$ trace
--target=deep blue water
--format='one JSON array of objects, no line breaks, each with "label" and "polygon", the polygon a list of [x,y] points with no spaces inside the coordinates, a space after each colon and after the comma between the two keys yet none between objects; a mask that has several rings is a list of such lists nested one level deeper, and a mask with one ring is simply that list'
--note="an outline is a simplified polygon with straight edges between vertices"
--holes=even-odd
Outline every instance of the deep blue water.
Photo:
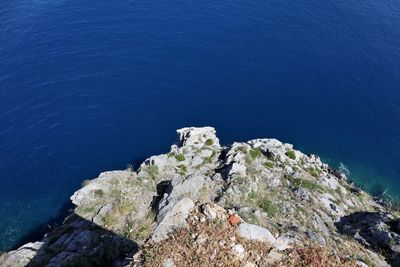
[{"label": "deep blue water", "polygon": [[324,1],[286,1],[278,0],[224,1],[206,0],[139,1],[18,0],[0,2],[0,250],[8,249],[18,244],[28,234],[64,211],[70,195],[79,187],[83,179],[96,177],[100,171],[123,168],[129,163],[136,163],[147,156],[166,151],[175,140],[175,129],[185,126],[215,126],[223,143],[259,137],[275,137],[294,144],[297,148],[318,154],[336,166],[340,161],[347,165],[356,181],[375,194],[388,189],[393,196],[400,196],[400,6],[399,0],[363,1],[328,0]]}]

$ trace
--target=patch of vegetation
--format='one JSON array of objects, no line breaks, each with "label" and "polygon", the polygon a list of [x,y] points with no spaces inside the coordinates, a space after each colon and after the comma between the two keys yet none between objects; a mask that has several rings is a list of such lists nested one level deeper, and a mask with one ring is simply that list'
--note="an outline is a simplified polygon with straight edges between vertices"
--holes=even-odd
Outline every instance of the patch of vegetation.
[{"label": "patch of vegetation", "polygon": [[103,224],[108,227],[110,227],[114,225],[116,221],[116,219],[109,213],[107,213],[107,215],[106,213],[102,219]]},{"label": "patch of vegetation", "polygon": [[257,191],[256,193],[253,189],[248,195],[248,198],[253,200],[257,198],[258,196]]},{"label": "patch of vegetation", "polygon": [[203,165],[212,163],[212,158],[210,157],[205,157],[203,160],[203,164],[202,162]]},{"label": "patch of vegetation", "polygon": [[243,154],[247,154],[248,152],[248,150],[246,146],[240,146],[235,149],[238,153],[239,151],[242,152]]},{"label": "patch of vegetation", "polygon": [[309,180],[302,180],[301,184],[299,185],[302,186],[304,188],[308,189],[312,191],[320,190],[324,191],[323,190],[322,186],[321,186],[314,182]]},{"label": "patch of vegetation", "polygon": [[213,145],[213,143],[214,143],[212,139],[207,139],[205,143],[208,147],[209,146]]},{"label": "patch of vegetation", "polygon": [[110,196],[118,201],[121,199],[122,191],[119,189],[113,189],[110,194]]},{"label": "patch of vegetation", "polygon": [[90,180],[86,179],[83,181],[82,180],[81,187],[83,187],[87,186],[90,182]]},{"label": "patch of vegetation", "polygon": [[368,266],[374,266],[373,262],[368,258],[366,257],[361,257],[363,258],[359,259],[360,260],[363,262]]},{"label": "patch of vegetation", "polygon": [[247,168],[247,174],[252,177],[254,177],[260,174],[261,172],[261,170],[256,167],[258,166],[250,165]]},{"label": "patch of vegetation", "polygon": [[338,186],[335,190],[336,193],[342,198],[343,197],[343,193],[341,188]]},{"label": "patch of vegetation", "polygon": [[159,170],[157,165],[150,165],[146,167],[146,172],[154,179],[156,178],[159,173]]},{"label": "patch of vegetation", "polygon": [[290,158],[290,159],[295,160],[296,158],[295,152],[293,150],[289,150],[287,151],[286,151],[285,155]]},{"label": "patch of vegetation", "polygon": [[320,266],[343,267],[353,267],[358,266],[353,259],[343,257],[339,257],[330,251],[325,247],[321,246],[317,246],[313,244],[308,244],[303,247],[296,246],[286,258],[283,262],[283,266],[292,266],[307,267],[311,266],[315,267]]},{"label": "patch of vegetation", "polygon": [[176,160],[181,161],[185,161],[186,158],[185,157],[183,154],[177,154],[179,155],[175,155]]},{"label": "patch of vegetation", "polygon": [[323,187],[313,181],[304,179],[299,179],[301,178],[296,179],[290,176],[286,178],[295,186],[300,187],[307,189],[311,191],[325,191]]},{"label": "patch of vegetation", "polygon": [[79,207],[78,206],[77,211],[83,214],[92,213],[94,213],[96,211],[95,207],[87,207],[85,208]]},{"label": "patch of vegetation", "polygon": [[167,157],[170,158],[175,156],[175,153],[173,152],[171,152],[167,154]]},{"label": "patch of vegetation", "polygon": [[363,203],[365,199],[365,196],[362,194],[358,195],[357,197],[359,201],[359,202]]},{"label": "patch of vegetation", "polygon": [[128,223],[129,234],[127,237],[132,239],[136,241],[143,241],[147,238],[148,238],[151,233],[153,224],[155,220],[157,214],[153,211],[151,211],[147,214],[146,218],[139,222],[139,224],[135,225],[134,226],[132,222]]},{"label": "patch of vegetation", "polygon": [[100,198],[104,196],[104,191],[102,189],[98,189],[94,191],[94,194],[95,196]]},{"label": "patch of vegetation", "polygon": [[[172,259],[174,263],[180,266],[245,266],[247,262],[256,262],[261,266],[269,266],[267,259],[267,255],[271,250],[271,246],[268,242],[264,242],[253,240],[248,240],[237,235],[235,227],[230,226],[227,222],[223,221],[219,222],[211,221],[207,221],[203,223],[189,224],[189,229],[178,229],[173,232],[169,238],[157,243],[148,243],[143,246],[143,262],[138,266],[164,266],[166,259]],[[243,258],[238,258],[232,251],[231,242],[234,237],[236,243],[241,244],[245,251],[253,252]],[[207,240],[202,243],[201,238]]]},{"label": "patch of vegetation", "polygon": [[297,210],[301,212],[302,214],[307,215],[307,211],[306,210],[303,206],[299,205],[298,207],[297,205]]},{"label": "patch of vegetation", "polygon": [[266,161],[263,165],[264,166],[271,169],[274,167],[274,162],[270,161]]},{"label": "patch of vegetation", "polygon": [[273,217],[277,214],[278,210],[277,206],[270,200],[264,197],[259,195],[258,193],[253,190],[248,194],[246,201],[245,202],[255,205],[263,211],[267,213],[268,213],[269,216]]},{"label": "patch of vegetation", "polygon": [[258,148],[254,148],[249,151],[249,152],[252,160],[256,160],[255,159],[262,156],[263,155],[260,149]]},{"label": "patch of vegetation", "polygon": [[245,221],[249,223],[259,225],[259,222],[257,218],[254,213],[250,212],[238,212],[238,215]]},{"label": "patch of vegetation", "polygon": [[179,170],[179,174],[183,176],[184,175],[187,173],[187,167],[184,165],[180,165],[178,166]]},{"label": "patch of vegetation", "polygon": [[322,171],[317,168],[313,167],[309,167],[304,170],[307,172],[312,176],[317,178],[318,177],[319,177]]},{"label": "patch of vegetation", "polygon": [[133,202],[127,201],[123,201],[125,202],[119,203],[119,204],[116,208],[117,212],[121,214],[127,214],[135,210],[135,206]]},{"label": "patch of vegetation", "polygon": [[278,209],[277,207],[271,200],[263,198],[265,199],[260,200],[259,203],[259,207],[270,216],[274,218],[278,211]]},{"label": "patch of vegetation", "polygon": [[245,184],[248,179],[248,178],[249,177],[239,176],[234,179],[235,183],[237,183],[241,185]]}]

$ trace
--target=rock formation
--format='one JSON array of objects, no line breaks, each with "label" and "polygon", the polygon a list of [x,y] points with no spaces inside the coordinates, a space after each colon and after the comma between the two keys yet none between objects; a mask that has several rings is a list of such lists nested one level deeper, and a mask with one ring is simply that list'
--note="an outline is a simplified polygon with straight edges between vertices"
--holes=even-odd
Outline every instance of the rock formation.
[{"label": "rock formation", "polygon": [[179,143],[172,146],[169,153],[151,157],[145,160],[136,171],[131,169],[101,173],[97,179],[84,182],[84,186],[70,198],[76,206],[74,212],[65,219],[63,225],[45,235],[41,241],[29,243],[0,257],[0,266],[198,266],[399,266],[400,238],[400,225],[397,213],[379,204],[369,195],[348,182],[345,174],[331,168],[314,155],[306,155],[275,139],[257,139],[221,147],[213,127],[185,128],[178,130]]}]

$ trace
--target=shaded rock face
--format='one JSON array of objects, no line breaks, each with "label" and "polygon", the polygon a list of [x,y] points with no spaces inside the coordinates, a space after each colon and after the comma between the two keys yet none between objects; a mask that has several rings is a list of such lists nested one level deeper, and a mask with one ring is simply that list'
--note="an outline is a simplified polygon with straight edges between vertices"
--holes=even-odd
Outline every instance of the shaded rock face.
[{"label": "shaded rock face", "polygon": [[[331,168],[314,155],[306,155],[287,144],[274,139],[257,139],[246,142],[237,142],[227,146],[221,146],[214,127],[193,128],[178,129],[178,143],[171,146],[169,153],[148,157],[137,170],[130,169],[100,173],[98,178],[84,182],[84,186],[72,195],[71,200],[76,207],[71,217],[60,227],[48,234],[39,242],[29,244],[2,256],[0,266],[23,266],[28,262],[45,266],[79,266],[81,260],[90,265],[97,266],[97,259],[102,259],[109,266],[120,266],[135,253],[138,247],[165,239],[178,228],[187,227],[186,220],[193,207],[201,206],[211,220],[225,218],[227,209],[231,217],[234,213],[247,223],[241,226],[249,236],[260,235],[269,242],[278,244],[277,251],[292,247],[293,242],[297,245],[313,242],[331,249],[334,254],[343,254],[366,264],[370,262],[378,266],[385,266],[384,257],[388,257],[392,263],[397,256],[397,222],[393,215],[388,219],[381,219],[374,229],[386,229],[381,233],[375,230],[365,236],[350,231],[359,228],[361,233],[368,231],[366,226],[355,224],[348,218],[358,212],[380,213],[387,210],[372,199],[369,195],[347,183],[345,174]],[[379,255],[369,235],[380,244],[390,243],[390,255]],[[357,239],[353,242],[341,234],[346,232]],[[235,250],[240,253],[240,246]]]},{"label": "shaded rock face", "polygon": [[123,266],[127,264],[126,255],[137,251],[138,245],[133,241],[115,234],[95,224],[73,214],[63,226],[47,234],[41,242],[29,243],[14,251],[7,253],[1,262],[0,266],[14,267],[31,266],[37,267],[46,266],[52,267],[67,266]]},{"label": "shaded rock face", "polygon": [[399,219],[394,218],[390,213],[384,212],[357,212],[344,217],[340,221],[335,224],[340,232],[354,238],[365,246],[373,250],[384,252],[388,258],[388,261],[395,266],[400,266],[400,223]]}]

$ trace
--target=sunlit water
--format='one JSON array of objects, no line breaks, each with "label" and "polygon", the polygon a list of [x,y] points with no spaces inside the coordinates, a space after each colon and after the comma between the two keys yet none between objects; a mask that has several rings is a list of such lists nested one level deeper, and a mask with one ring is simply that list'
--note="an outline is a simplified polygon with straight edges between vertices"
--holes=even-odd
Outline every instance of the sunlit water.
[{"label": "sunlit water", "polygon": [[169,146],[175,141],[175,129],[185,126],[215,126],[223,144],[260,137],[275,137],[294,144],[296,148],[318,154],[336,167],[342,161],[352,173],[352,178],[375,194],[388,189],[393,196],[400,196],[400,2],[396,0],[366,1],[298,1],[266,0],[244,1],[77,1],[18,0],[0,2],[0,250],[8,249],[24,241],[41,236],[49,220],[65,213],[69,197],[80,185],[83,179],[96,177],[100,171],[123,168],[129,163],[136,164],[147,156],[168,151]]}]

